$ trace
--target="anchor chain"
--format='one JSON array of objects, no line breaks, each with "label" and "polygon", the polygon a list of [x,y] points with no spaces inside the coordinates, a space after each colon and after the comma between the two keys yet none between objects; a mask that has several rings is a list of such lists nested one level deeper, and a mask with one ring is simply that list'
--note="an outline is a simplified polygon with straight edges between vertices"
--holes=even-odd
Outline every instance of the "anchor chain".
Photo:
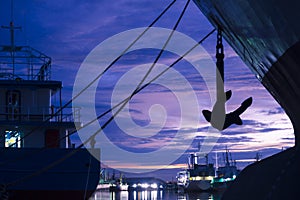
[{"label": "anchor chain", "polygon": [[[222,41],[222,33],[221,28],[218,28],[217,33],[217,37],[216,54],[216,60],[217,58],[216,64],[218,71],[223,82],[224,85],[224,47]],[[224,91],[224,87],[222,87],[223,89]]]}]

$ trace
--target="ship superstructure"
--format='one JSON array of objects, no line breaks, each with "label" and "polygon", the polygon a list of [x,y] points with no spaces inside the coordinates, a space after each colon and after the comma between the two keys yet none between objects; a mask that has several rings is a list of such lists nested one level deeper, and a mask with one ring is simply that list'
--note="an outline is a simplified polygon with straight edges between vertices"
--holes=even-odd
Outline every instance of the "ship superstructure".
[{"label": "ship superstructure", "polygon": [[215,169],[213,165],[213,164],[208,162],[208,155],[205,156],[206,161],[203,165],[198,162],[199,156],[198,157],[197,153],[194,153],[189,155],[188,169],[181,171],[180,170],[177,174],[177,184],[180,190],[181,189],[182,189],[186,191],[206,191],[212,189],[211,184],[215,176]]},{"label": "ship superstructure", "polygon": [[[2,138],[0,144],[2,147],[33,148],[49,147],[56,148],[63,148],[68,147],[71,143],[66,136],[67,132],[75,128],[74,123],[79,122],[79,110],[68,108],[62,110],[62,95],[61,97],[62,82],[51,80],[51,58],[29,46],[15,46],[12,37],[11,45],[1,46],[0,51],[1,54],[0,61],[0,125],[1,123],[0,131]],[[15,28],[11,21],[10,28],[13,36],[13,32]]]},{"label": "ship superstructure", "polygon": [[[10,44],[0,46],[0,152],[0,183],[3,189],[0,195],[1,199],[48,199],[87,199],[95,190],[99,180],[100,166],[99,159],[95,158],[85,149],[75,149],[68,134],[75,131],[75,123],[80,123],[80,108],[68,108],[62,105],[62,81],[51,80],[51,58],[31,47],[27,46],[18,46],[14,44],[14,30],[20,27],[15,27],[12,21],[9,26],[1,26],[10,30]],[[92,151],[98,152],[99,148]]]}]

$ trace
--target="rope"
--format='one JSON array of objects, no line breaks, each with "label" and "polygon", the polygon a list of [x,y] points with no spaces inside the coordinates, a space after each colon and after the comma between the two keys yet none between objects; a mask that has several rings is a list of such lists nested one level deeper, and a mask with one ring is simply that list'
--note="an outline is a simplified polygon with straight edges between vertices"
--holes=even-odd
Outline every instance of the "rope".
[{"label": "rope", "polygon": [[[82,147],[87,143],[90,141],[92,144],[92,141],[98,133],[106,127],[114,118],[124,107],[126,104],[130,99],[131,98],[140,91],[141,88],[145,88],[145,86],[141,87],[139,86],[142,85],[144,81],[150,73],[154,65],[151,65],[153,66],[149,69],[147,74],[146,74],[141,82],[136,89],[130,96],[130,97],[125,99],[124,103],[122,105],[117,111],[103,126],[103,127],[98,130],[82,144],[76,148],[78,150],[77,151],[73,151],[68,154],[60,159],[54,162],[38,171],[34,173],[17,180],[8,183],[8,185],[13,185],[23,180],[25,180],[32,177],[37,175],[47,170],[60,163],[72,155],[76,152]],[[169,36],[169,37],[164,46],[161,52],[157,57],[154,63],[155,64],[158,60],[162,53],[164,48],[166,47],[169,41],[182,18],[185,11],[190,1],[191,0],[188,0],[175,25],[173,28],[173,30]],[[183,58],[182,56],[181,59]]]},{"label": "rope", "polygon": [[[73,98],[70,100],[63,106],[52,115],[55,116],[59,113],[81,94],[100,77],[122,57],[138,40],[155,24],[171,7],[176,1],[177,0],[173,0],[159,15],[134,41],[120,54],[120,56],[115,59],[114,60],[105,70],[105,72],[100,73],[95,79],[82,90]],[[27,134],[20,138],[21,142],[25,138],[31,135],[35,131],[39,129],[49,122],[52,117],[50,117],[39,126],[33,129]],[[99,116],[102,116],[97,118],[84,125],[82,128],[84,128],[86,127],[95,121],[99,119],[107,114],[113,110],[111,109],[110,109],[106,112]],[[24,159],[24,157],[19,157],[21,158],[14,158],[11,160],[0,163],[0,166],[12,161],[15,161]],[[67,134],[67,135],[59,139],[58,141],[60,141],[64,139],[77,132],[76,130],[71,133],[72,134]],[[43,148],[39,151],[35,153],[37,153],[41,152],[45,149]],[[8,147],[11,147],[17,143],[13,143]],[[119,103],[118,105],[113,108],[114,109],[120,105]]]},{"label": "rope", "polygon": [[[17,184],[17,183],[25,180],[38,175],[61,163],[62,162],[73,155],[81,149],[86,144],[99,133],[107,126],[114,117],[111,117],[103,126],[103,128],[99,129],[91,136],[85,141],[80,145],[74,149],[74,150],[67,154],[63,157],[38,171],[34,173],[19,179],[11,182],[6,185],[9,186]],[[141,91],[165,73],[192,51],[198,46],[212,34],[217,29],[214,29],[211,31],[196,44],[192,47],[175,61],[167,68],[157,75],[146,84],[141,87],[117,105],[121,105],[121,103],[127,101],[125,100],[129,99],[136,94]],[[118,114],[117,111],[114,116]],[[118,111],[120,112],[120,108]]]},{"label": "rope", "polygon": [[84,200],[86,200],[87,196],[86,198],[88,186],[90,173],[91,163],[91,154],[90,156],[89,163],[87,177],[85,189],[84,196]]},{"label": "rope", "polygon": [[135,91],[134,90],[134,94],[129,96],[103,113],[93,120],[92,120],[81,127],[77,130],[74,131],[70,133],[66,136],[62,137],[59,141],[66,138],[67,137],[72,135],[78,131],[86,127],[97,120],[101,119],[103,117],[110,112],[118,107],[126,101],[130,99],[134,95],[138,93],[148,86],[156,80],[161,76],[166,73],[166,72],[180,61],[187,55],[192,51],[198,46],[212,34],[217,29],[214,29],[211,31],[204,37],[200,40],[199,39],[198,43],[191,48],[175,61],[167,68],[153,78],[147,83]]},{"label": "rope", "polygon": [[[169,42],[177,28],[186,10],[188,5],[189,5],[190,0],[188,0],[186,3],[184,8],[176,22],[174,27],[173,27],[172,31],[168,37],[165,43],[161,49],[158,55],[148,71],[147,72],[146,74],[138,85],[135,90],[132,94],[133,95],[141,86],[149,75],[160,58],[162,54],[167,46]],[[129,101],[125,101],[124,104],[125,104]],[[130,98],[131,99],[132,95]]]},{"label": "rope", "polygon": [[[214,33],[216,29],[214,29],[211,31],[200,40],[199,40],[197,44],[192,47],[180,57],[176,60],[167,68],[160,73],[139,89],[135,91],[134,95],[142,90],[152,83],[161,76],[165,73],[171,68],[179,62],[187,55],[192,51],[198,46],[204,42],[208,37]],[[78,131],[88,126],[97,120],[101,119],[103,117],[110,112],[118,107],[126,101],[130,99],[132,97],[130,96],[129,96],[117,104],[107,110],[100,115],[96,118],[85,124],[81,127],[76,130],[73,131],[62,137],[56,141],[53,141],[53,143],[59,142],[60,141],[72,135]],[[13,159],[9,161],[10,162],[16,161],[18,160],[25,159],[25,157],[23,155],[21,158]],[[41,150],[36,152],[35,154],[41,152],[45,150],[47,148],[41,148]],[[9,162],[4,162],[5,163],[0,163],[0,166],[5,164]]]},{"label": "rope", "polygon": [[[165,13],[169,10],[176,1],[177,0],[173,0],[159,15],[140,35],[123,51],[120,55],[109,64],[103,72],[102,72],[84,88],[77,94],[59,109],[54,113],[54,115],[50,117],[46,120],[42,122],[40,126],[38,126],[32,130],[22,137],[19,139],[22,140],[31,135],[34,131],[38,130],[46,124],[53,118],[51,117],[55,116],[61,112],[62,112],[62,110],[68,106],[85,91],[92,85],[106,72],[125,54],[126,54],[129,49],[149,30]],[[11,147],[16,144],[14,143],[9,146],[10,147]],[[0,140],[3,141],[3,140],[4,139]]]}]

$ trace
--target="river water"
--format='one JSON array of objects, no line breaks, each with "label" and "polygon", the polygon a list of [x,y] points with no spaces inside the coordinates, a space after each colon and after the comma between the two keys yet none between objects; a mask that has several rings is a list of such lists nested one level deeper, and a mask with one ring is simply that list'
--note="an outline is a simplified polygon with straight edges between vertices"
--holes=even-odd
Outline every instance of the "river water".
[{"label": "river water", "polygon": [[202,193],[178,193],[175,191],[171,190],[161,191],[163,190],[160,190],[156,191],[127,191],[115,192],[101,191],[94,193],[94,195],[88,200],[220,200],[221,198],[221,194],[219,193],[215,193],[213,194],[204,192]]}]

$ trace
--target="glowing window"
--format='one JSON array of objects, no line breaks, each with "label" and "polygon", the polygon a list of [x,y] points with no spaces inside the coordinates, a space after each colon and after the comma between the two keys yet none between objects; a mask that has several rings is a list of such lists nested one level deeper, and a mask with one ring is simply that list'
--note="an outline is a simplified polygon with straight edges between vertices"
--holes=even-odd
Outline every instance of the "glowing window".
[{"label": "glowing window", "polygon": [[5,132],[5,147],[9,147],[20,148],[22,147],[21,134],[19,131],[14,131],[8,130],[6,131]]}]

